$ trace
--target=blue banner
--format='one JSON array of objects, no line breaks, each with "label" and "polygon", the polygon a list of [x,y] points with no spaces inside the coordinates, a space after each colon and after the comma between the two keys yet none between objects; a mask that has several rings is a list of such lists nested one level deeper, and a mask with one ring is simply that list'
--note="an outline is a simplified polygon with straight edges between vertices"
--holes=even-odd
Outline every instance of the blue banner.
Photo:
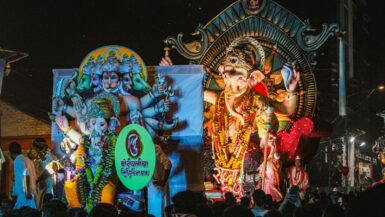
[{"label": "blue banner", "polygon": [[148,206],[149,213],[155,216],[162,216],[162,207],[169,205],[165,202],[170,200],[171,197],[178,192],[189,189],[189,190],[204,191],[203,162],[203,158],[202,154],[203,146],[203,129],[204,113],[203,90],[203,81],[205,76],[205,72],[202,65],[180,65],[178,66],[155,66],[155,72],[165,76],[167,80],[175,91],[175,96],[170,98],[172,103],[170,114],[179,119],[179,123],[177,129],[171,131],[171,141],[164,148],[167,153],[172,165],[169,181],[169,192],[166,192],[153,185],[151,181],[148,186]]}]

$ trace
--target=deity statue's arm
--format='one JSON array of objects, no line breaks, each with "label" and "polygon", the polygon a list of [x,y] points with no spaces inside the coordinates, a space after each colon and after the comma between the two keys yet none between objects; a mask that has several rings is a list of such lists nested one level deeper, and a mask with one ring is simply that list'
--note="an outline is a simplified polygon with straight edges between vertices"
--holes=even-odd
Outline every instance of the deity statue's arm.
[{"label": "deity statue's arm", "polygon": [[204,93],[204,101],[208,102],[212,104],[216,104],[217,98],[218,98],[218,94],[216,92],[209,90],[205,90]]},{"label": "deity statue's arm", "polygon": [[297,97],[295,92],[287,92],[285,99],[282,103],[275,101],[272,102],[273,108],[274,106],[275,111],[281,113],[291,115],[295,112],[295,110],[297,103]]},{"label": "deity statue's arm", "polygon": [[169,130],[173,129],[177,126],[178,122],[178,119],[171,120],[173,121],[169,123],[164,122],[151,118],[144,118],[146,125],[152,126],[151,127],[152,129],[157,130]]},{"label": "deity statue's arm", "polygon": [[76,112],[74,108],[75,107],[64,105],[63,112],[69,115],[70,117],[75,118],[76,118]]},{"label": "deity statue's arm", "polygon": [[55,121],[59,129],[68,137],[75,143],[79,145],[81,140],[81,134],[69,126],[68,121],[68,119],[64,116],[56,116],[55,119]]},{"label": "deity statue's arm", "polygon": [[152,103],[153,103],[155,99],[160,97],[163,95],[165,95],[165,84],[163,83],[164,84],[155,83],[152,87],[150,92],[142,97],[141,96],[140,101],[142,108],[146,108],[147,107]]},{"label": "deity statue's arm", "polygon": [[170,107],[170,102],[167,100],[162,100],[153,106],[147,108],[142,111],[143,118],[144,117],[153,117],[158,114],[163,113],[165,113],[169,111]]},{"label": "deity statue's arm", "polygon": [[148,106],[153,102],[155,98],[153,94],[152,95],[151,90],[149,93],[140,98],[140,103],[142,108],[146,108]]}]

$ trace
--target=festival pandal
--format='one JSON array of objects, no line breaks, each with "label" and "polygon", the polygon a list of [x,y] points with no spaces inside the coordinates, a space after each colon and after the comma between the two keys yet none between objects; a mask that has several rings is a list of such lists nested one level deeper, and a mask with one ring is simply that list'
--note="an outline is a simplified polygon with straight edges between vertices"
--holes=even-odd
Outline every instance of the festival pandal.
[{"label": "festival pandal", "polygon": [[[118,45],[107,45],[91,51],[81,62],[78,69],[53,69],[54,81],[51,119],[53,123],[52,136],[56,151],[62,154],[57,159],[49,162],[45,169],[58,182],[63,182],[61,197],[72,208],[82,208],[89,212],[99,203],[115,205],[118,201],[137,211],[144,211],[155,216],[162,216],[163,208],[170,204],[170,198],[179,191],[190,190],[204,192],[209,199],[221,202],[230,191],[238,201],[258,189],[270,195],[275,203],[283,201],[290,187],[297,186],[301,192],[310,189],[309,175],[304,166],[316,155],[320,139],[330,136],[332,130],[316,116],[317,106],[317,88],[313,70],[315,53],[331,36],[340,34],[340,28],[335,24],[328,25],[315,35],[308,32],[311,26],[272,0],[261,1],[239,0],[230,5],[205,25],[198,26],[194,34],[199,40],[184,42],[182,35],[170,36],[165,39],[165,53],[159,66],[147,66],[137,51]],[[168,54],[174,52],[190,61],[191,65],[175,65]]]}]

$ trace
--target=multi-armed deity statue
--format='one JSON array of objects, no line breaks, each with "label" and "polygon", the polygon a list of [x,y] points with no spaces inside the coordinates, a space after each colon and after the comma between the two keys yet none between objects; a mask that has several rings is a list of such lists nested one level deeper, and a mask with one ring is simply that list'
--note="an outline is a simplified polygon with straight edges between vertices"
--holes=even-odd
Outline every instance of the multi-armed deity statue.
[{"label": "multi-armed deity statue", "polygon": [[[51,163],[49,169],[53,172],[61,168],[67,169],[67,180],[64,187],[67,201],[70,207],[86,207],[88,211],[98,202],[114,204],[116,178],[114,164],[114,149],[120,125],[125,125],[133,123],[143,126],[156,141],[166,141],[158,132],[174,128],[177,123],[177,119],[170,122],[165,119],[165,113],[169,111],[169,105],[168,98],[174,94],[172,88],[168,86],[164,78],[157,76],[152,87],[146,82],[147,76],[146,68],[139,56],[128,48],[113,46],[100,48],[94,51],[86,57],[77,73],[71,78],[63,78],[58,81],[57,88],[53,102],[54,118],[56,125],[66,138],[62,141],[63,150],[67,150],[63,160]],[[162,152],[162,148],[157,147],[157,152]],[[164,152],[156,155],[165,156]],[[69,121],[70,117],[74,121]]]}]

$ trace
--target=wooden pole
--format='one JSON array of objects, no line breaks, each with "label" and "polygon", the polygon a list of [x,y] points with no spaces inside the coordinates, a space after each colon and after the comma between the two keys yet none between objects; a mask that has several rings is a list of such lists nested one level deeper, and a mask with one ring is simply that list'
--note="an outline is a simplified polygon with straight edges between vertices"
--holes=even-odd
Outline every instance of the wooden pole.
[{"label": "wooden pole", "polygon": [[265,188],[265,179],[267,163],[267,154],[269,138],[269,133],[271,126],[271,118],[274,110],[272,107],[268,107],[266,111],[267,119],[265,120],[266,124],[265,122],[266,131],[264,137],[264,158],[263,163],[262,180],[262,190],[266,189]]}]

